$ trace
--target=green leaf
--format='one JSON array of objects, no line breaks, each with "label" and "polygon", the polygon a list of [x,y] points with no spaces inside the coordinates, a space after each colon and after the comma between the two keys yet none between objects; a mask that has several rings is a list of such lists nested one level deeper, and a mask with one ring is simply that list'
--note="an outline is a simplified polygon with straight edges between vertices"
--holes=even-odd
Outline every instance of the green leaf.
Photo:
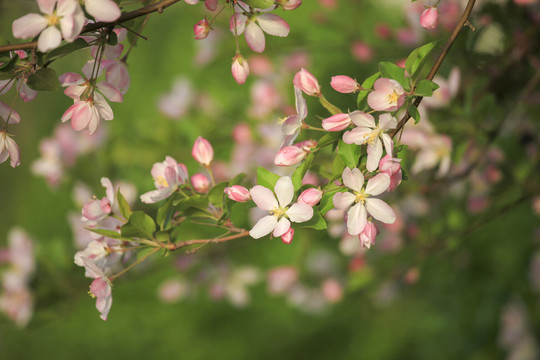
[{"label": "green leaf", "polygon": [[250,223],[248,215],[250,209],[255,206],[252,202],[248,202],[244,203],[234,202],[231,207],[230,219],[234,226],[245,229],[250,227]]},{"label": "green leaf", "polygon": [[50,68],[41,68],[33,74],[28,77],[27,84],[31,89],[38,91],[52,91],[56,90],[60,87],[60,83],[58,79],[58,76],[54,70]]},{"label": "green leaf", "polygon": [[333,201],[333,196],[343,188],[340,187],[335,189],[331,190],[325,192],[321,199],[319,206],[319,210],[321,215],[325,214],[330,210],[334,208]]},{"label": "green leaf", "polygon": [[310,168],[314,158],[314,154],[310,153],[299,167],[296,168],[292,176],[292,181],[294,188],[295,191],[297,191],[301,188],[302,180],[309,169]]},{"label": "green leaf", "polygon": [[177,207],[177,210],[182,211],[187,209],[191,207],[201,210],[205,211],[208,207],[209,201],[208,197],[199,195],[192,195],[191,197],[185,198],[173,201],[173,205]]},{"label": "green leaf", "polygon": [[341,138],[342,134],[341,132],[330,132],[323,136],[319,141],[316,149],[320,149],[336,142]]},{"label": "green leaf", "polygon": [[428,56],[438,44],[440,41],[435,41],[424,45],[412,51],[408,57],[406,61],[406,69],[409,74],[414,81],[418,74],[429,58]]},{"label": "green leaf", "polygon": [[222,208],[223,206],[224,189],[228,186],[229,182],[225,181],[218,184],[213,187],[209,192],[209,201],[214,205],[219,208]]},{"label": "green leaf", "polygon": [[273,173],[262,167],[258,167],[257,172],[257,184],[268,188],[272,190],[274,187],[277,181],[280,177],[279,175]]},{"label": "green leaf", "polygon": [[417,85],[415,89],[415,95],[418,96],[427,97],[432,96],[434,90],[438,89],[440,87],[434,82],[426,79],[422,79]]},{"label": "green leaf", "polygon": [[154,221],[150,216],[145,213],[141,211],[136,211],[131,214],[127,223],[121,227],[121,232],[122,236],[127,238],[136,237],[151,239],[153,235],[156,230],[156,225]]},{"label": "green leaf", "polygon": [[85,40],[81,38],[77,38],[74,42],[68,43],[49,52],[43,55],[42,60],[43,64],[53,61],[59,58],[81,49],[90,46]]},{"label": "green leaf", "polygon": [[356,168],[362,151],[362,147],[358,145],[354,144],[348,144],[340,140],[338,147],[338,154],[342,159],[345,165],[351,168]]},{"label": "green leaf", "polygon": [[119,187],[116,195],[121,215],[126,219],[127,219],[131,216],[132,212],[132,211],[129,205],[121,192]]},{"label": "green leaf", "polygon": [[245,173],[241,173],[237,175],[229,181],[229,186],[240,184],[242,181],[246,176],[246,174]]},{"label": "green leaf", "polygon": [[398,66],[393,63],[389,62],[379,62],[379,68],[381,75],[385,78],[389,78],[395,80],[403,86],[401,87],[407,88],[409,86],[405,79],[405,69]]},{"label": "green leaf", "polygon": [[408,111],[411,116],[415,120],[415,124],[418,124],[420,120],[420,114],[418,110],[414,104],[411,104],[408,110]]},{"label": "green leaf", "polygon": [[274,5],[274,0],[248,0],[244,1],[246,4],[253,8],[264,9],[266,9]]},{"label": "green leaf", "polygon": [[313,207],[313,216],[309,221],[302,223],[298,224],[302,227],[305,228],[312,228],[318,230],[326,229],[327,225],[325,220],[319,211],[317,207]]},{"label": "green leaf", "polygon": [[357,101],[358,107],[361,111],[364,108],[365,104],[363,104],[365,99],[370,92],[370,90],[373,86],[375,81],[380,77],[381,77],[381,73],[377,71],[377,73],[371,76],[364,81],[361,85],[361,87],[365,90],[361,90],[358,95]]},{"label": "green leaf", "polygon": [[337,177],[337,178],[341,177],[341,175],[346,166],[344,161],[341,156],[336,156],[333,161],[332,166],[332,177]]},{"label": "green leaf", "polygon": [[126,238],[119,233],[113,230],[106,229],[102,229],[86,228],[88,230],[100,235],[104,236],[108,238],[124,240]]},{"label": "green leaf", "polygon": [[144,26],[144,22],[146,18],[146,17],[142,16],[144,17],[139,17],[128,21],[123,23],[123,26],[127,28],[128,29],[133,30],[127,32],[127,39],[130,45],[135,46],[137,45],[137,41],[141,38],[136,34],[141,32]]},{"label": "green leaf", "polygon": [[11,60],[6,62],[1,65],[0,66],[0,80],[6,80],[14,78],[16,75],[14,71],[16,67],[16,62],[18,58],[18,56],[14,56]]},{"label": "green leaf", "polygon": [[175,210],[173,206],[174,197],[169,197],[169,198],[166,203],[159,207],[157,212],[156,219],[158,225],[159,225],[160,229],[165,230],[169,228],[170,228],[170,221],[172,217],[174,214]]},{"label": "green leaf", "polygon": [[111,31],[108,35],[107,42],[108,45],[114,46],[118,44],[118,40],[117,36],[115,32]]}]

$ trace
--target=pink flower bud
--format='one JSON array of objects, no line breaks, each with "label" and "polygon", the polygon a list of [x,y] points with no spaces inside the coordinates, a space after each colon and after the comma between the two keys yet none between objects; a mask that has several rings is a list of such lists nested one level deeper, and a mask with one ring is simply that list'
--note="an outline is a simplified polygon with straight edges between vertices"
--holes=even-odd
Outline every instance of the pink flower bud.
[{"label": "pink flower bud", "polygon": [[297,164],[301,162],[306,156],[306,152],[301,148],[293,145],[291,146],[286,146],[280,149],[276,156],[274,160],[274,164],[278,166],[289,166]]},{"label": "pink flower bud", "polygon": [[337,280],[333,278],[329,278],[324,281],[322,285],[322,292],[325,298],[331,303],[336,303],[340,301],[343,297],[343,287]]},{"label": "pink flower bud", "polygon": [[191,177],[191,181],[192,185],[197,192],[202,193],[207,193],[209,189],[210,185],[210,181],[209,180],[204,174],[200,173],[196,173]]},{"label": "pink flower bud", "polygon": [[206,8],[210,11],[212,12],[216,10],[217,9],[218,1],[219,0],[206,0],[205,3]]},{"label": "pink flower bud", "polygon": [[342,114],[337,114],[325,119],[322,122],[322,128],[328,131],[340,131],[345,129],[350,125],[351,121],[349,114],[348,114],[340,113]]},{"label": "pink flower bud", "polygon": [[225,192],[231,200],[239,202],[246,202],[250,200],[251,199],[251,195],[248,189],[242,186],[238,185],[234,185],[230,187],[226,187],[224,190],[224,194]]},{"label": "pink flower bud", "polygon": [[308,139],[298,143],[292,145],[298,147],[306,152],[308,152],[312,149],[318,146],[318,142],[312,139]]},{"label": "pink flower bud", "polygon": [[291,227],[285,234],[281,236],[282,242],[286,244],[290,244],[292,242],[294,235],[294,229]]},{"label": "pink flower bud", "polygon": [[376,226],[372,221],[368,221],[363,231],[358,236],[361,243],[363,247],[365,247],[369,249],[371,245],[375,243],[375,239],[378,233],[378,230]]},{"label": "pink flower bud", "polygon": [[278,4],[282,6],[284,10],[293,10],[297,8],[302,4],[302,0],[278,0]]},{"label": "pink flower bud", "polygon": [[393,159],[391,155],[387,154],[380,160],[379,165],[379,169],[381,173],[385,173],[389,175],[391,181],[389,186],[388,191],[394,191],[399,185],[401,183],[402,177],[401,164],[400,166],[401,159],[394,158]]},{"label": "pink flower bud", "polygon": [[193,28],[195,36],[194,38],[198,40],[204,39],[208,36],[210,29],[210,24],[206,18],[202,20],[195,24]]},{"label": "pink flower bud", "polygon": [[309,188],[302,192],[298,198],[298,203],[301,203],[306,204],[313,207],[314,206],[318,204],[322,197],[323,193],[320,189],[316,188]]},{"label": "pink flower bud", "polygon": [[308,71],[303,68],[298,72],[296,73],[293,79],[293,83],[296,87],[300,89],[306,94],[312,96],[320,96],[321,94],[320,87],[318,82],[316,78]]},{"label": "pink flower bud", "polygon": [[209,167],[213,159],[213,149],[210,143],[205,139],[200,136],[196,139],[192,151],[192,155],[196,161],[203,165]]},{"label": "pink flower bud", "polygon": [[433,29],[437,28],[438,24],[438,12],[437,8],[433,7],[429,7],[421,14],[420,19],[420,24],[423,28],[432,30]]},{"label": "pink flower bud", "polygon": [[244,84],[249,74],[249,66],[247,61],[242,55],[238,54],[233,59],[232,67],[231,68],[232,74],[234,78],[238,84]]},{"label": "pink flower bud", "polygon": [[348,76],[340,75],[332,77],[331,81],[331,85],[333,89],[339,92],[344,93],[352,93],[356,92],[360,90],[360,86],[355,79]]}]

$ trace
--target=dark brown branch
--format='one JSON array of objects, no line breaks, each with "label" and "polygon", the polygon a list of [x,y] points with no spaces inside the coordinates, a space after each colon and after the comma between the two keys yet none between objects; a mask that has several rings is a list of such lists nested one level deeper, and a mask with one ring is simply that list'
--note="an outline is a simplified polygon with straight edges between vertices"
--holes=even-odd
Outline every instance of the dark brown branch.
[{"label": "dark brown branch", "polygon": [[[440,67],[444,59],[447,55],[462,29],[468,23],[470,15],[475,4],[476,0],[469,0],[465,10],[460,20],[454,29],[450,37],[446,43],[443,49],[439,55],[429,73],[425,79],[432,80],[433,79]],[[389,135],[392,137],[399,133],[399,132],[410,118],[408,110],[405,115],[399,122],[397,126]],[[423,97],[418,96],[414,101],[413,106],[417,107],[422,102]]]},{"label": "dark brown branch", "polygon": [[[181,0],[163,0],[157,3],[152,4],[130,12],[122,14],[115,22],[98,22],[89,24],[82,29],[81,34],[87,33],[111,26],[117,25],[139,17],[147,15],[155,12],[162,13],[164,9],[180,1]],[[37,48],[37,41],[0,46],[0,53],[9,51],[18,50],[34,49]]]}]

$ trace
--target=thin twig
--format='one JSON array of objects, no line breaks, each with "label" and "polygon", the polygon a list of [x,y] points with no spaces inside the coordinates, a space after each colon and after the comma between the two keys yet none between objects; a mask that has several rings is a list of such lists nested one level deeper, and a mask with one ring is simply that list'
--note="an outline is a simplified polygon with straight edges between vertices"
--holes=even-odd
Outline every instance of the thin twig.
[{"label": "thin twig", "polygon": [[180,242],[173,244],[163,246],[171,251],[173,251],[185,247],[192,245],[199,244],[216,243],[220,243],[240,238],[245,237],[249,235],[249,231],[243,229],[240,233],[221,238],[203,239],[189,240]]}]

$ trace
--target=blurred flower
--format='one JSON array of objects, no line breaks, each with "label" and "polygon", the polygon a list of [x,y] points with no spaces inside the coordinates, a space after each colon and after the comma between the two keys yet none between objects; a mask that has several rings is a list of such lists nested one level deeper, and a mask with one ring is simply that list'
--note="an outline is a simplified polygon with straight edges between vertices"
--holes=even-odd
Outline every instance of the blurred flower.
[{"label": "blurred flower", "polygon": [[168,197],[175,192],[179,185],[185,184],[188,178],[188,174],[187,169],[184,164],[177,163],[174,158],[167,156],[165,161],[161,163],[155,163],[152,168],[151,172],[157,190],[154,190],[141,195],[140,198],[143,203],[154,203],[162,200]]},{"label": "blurred flower", "polygon": [[10,165],[14,168],[20,165],[20,152],[19,148],[14,140],[8,135],[5,129],[0,131],[0,163],[5,162],[10,157]]},{"label": "blurred flower", "polygon": [[420,18],[420,24],[423,28],[431,30],[436,29],[438,25],[438,11],[436,7],[430,7],[426,9],[425,9],[421,15]]}]

